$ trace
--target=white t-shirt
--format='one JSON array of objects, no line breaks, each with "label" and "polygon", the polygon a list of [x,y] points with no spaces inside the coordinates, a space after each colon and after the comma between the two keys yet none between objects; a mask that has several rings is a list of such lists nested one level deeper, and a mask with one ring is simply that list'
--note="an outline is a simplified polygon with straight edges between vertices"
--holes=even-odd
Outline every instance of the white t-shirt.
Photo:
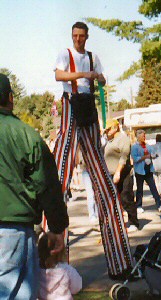
[{"label": "white t-shirt", "polygon": [[[74,48],[70,48],[70,50],[72,54],[74,60],[76,73],[77,72],[90,72],[90,63],[88,54],[86,50],[84,54],[77,52]],[[65,49],[59,54],[54,67],[54,72],[57,69],[70,72],[70,68],[69,53],[67,49]],[[82,78],[77,80],[78,92],[81,93],[89,93],[90,89],[89,80],[85,78]],[[93,64],[93,70],[99,74],[101,74],[103,70],[102,66],[98,57],[98,56],[93,53],[92,52]],[[65,92],[72,93],[72,90],[71,81],[67,81],[69,82],[62,82],[63,84],[63,89]]]}]

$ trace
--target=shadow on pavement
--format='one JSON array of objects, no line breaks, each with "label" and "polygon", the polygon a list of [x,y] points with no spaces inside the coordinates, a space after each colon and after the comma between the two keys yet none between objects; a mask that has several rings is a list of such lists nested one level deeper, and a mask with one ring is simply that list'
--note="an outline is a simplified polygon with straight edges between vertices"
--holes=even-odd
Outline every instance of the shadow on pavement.
[{"label": "shadow on pavement", "polygon": [[72,236],[78,236],[76,238],[69,242],[69,246],[70,246],[76,243],[81,239],[85,237],[90,234],[93,230],[94,229],[90,229],[81,234],[74,234],[76,235],[72,234],[71,236],[71,231],[69,231],[69,237]]},{"label": "shadow on pavement", "polygon": [[151,221],[151,219],[139,219],[139,230],[142,230],[144,226],[150,223]]}]

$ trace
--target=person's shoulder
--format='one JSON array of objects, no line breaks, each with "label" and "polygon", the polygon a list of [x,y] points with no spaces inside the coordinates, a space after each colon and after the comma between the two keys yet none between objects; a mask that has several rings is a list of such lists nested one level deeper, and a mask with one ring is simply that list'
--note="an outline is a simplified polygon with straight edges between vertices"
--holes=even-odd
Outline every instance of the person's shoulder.
[{"label": "person's shoulder", "polygon": [[127,148],[130,147],[130,140],[126,133],[125,132],[121,132],[121,130],[117,135],[116,133],[116,137],[114,137],[115,144],[116,143],[120,145],[120,148],[127,147]]},{"label": "person's shoulder", "polygon": [[58,268],[61,268],[65,270],[69,268],[69,264],[65,262],[59,262],[57,265]]},{"label": "person's shoulder", "polygon": [[58,54],[59,57],[68,57],[69,55],[69,51],[67,50],[71,48],[69,48],[65,48],[61,50]]},{"label": "person's shoulder", "polygon": [[128,139],[127,135],[123,132],[120,131],[116,133],[114,137],[115,140],[123,141],[127,139]]},{"label": "person's shoulder", "polygon": [[135,143],[130,147],[133,149],[135,149],[139,147],[139,144],[137,142]]},{"label": "person's shoulder", "polygon": [[98,56],[97,57],[99,56],[94,52],[91,50],[85,49],[87,50],[85,50],[87,54],[88,52],[93,54],[91,55],[94,57]]},{"label": "person's shoulder", "polygon": [[125,139],[127,143],[130,143],[130,138],[127,134],[126,132],[121,132],[121,137],[125,142]]},{"label": "person's shoulder", "polygon": [[120,139],[121,138],[126,138],[124,139],[128,138],[127,134],[124,132],[120,131],[119,134]]},{"label": "person's shoulder", "polygon": [[146,143],[146,147],[149,148],[151,148],[155,145],[153,145]]},{"label": "person's shoulder", "polygon": [[98,55],[94,52],[89,50],[86,50],[87,55],[88,53],[88,52],[92,54],[92,58],[95,63],[96,60],[96,63],[99,59]]},{"label": "person's shoulder", "polygon": [[75,268],[69,264],[65,262],[62,262],[58,264],[58,267],[64,269],[65,271],[70,273],[71,272],[74,270],[75,270]]},{"label": "person's shoulder", "polygon": [[35,131],[37,130],[28,124],[20,120],[20,127],[27,131],[28,132],[34,135],[38,135],[38,131]]},{"label": "person's shoulder", "polygon": [[31,136],[29,137],[40,142],[42,139],[38,130],[32,127],[28,124],[25,123],[19,119],[18,120],[18,131],[19,131],[23,134],[27,136]]}]

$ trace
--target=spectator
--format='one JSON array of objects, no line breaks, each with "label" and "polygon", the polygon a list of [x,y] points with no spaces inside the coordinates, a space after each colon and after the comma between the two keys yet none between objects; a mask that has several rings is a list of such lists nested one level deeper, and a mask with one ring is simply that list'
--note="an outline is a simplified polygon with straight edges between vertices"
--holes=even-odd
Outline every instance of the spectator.
[{"label": "spectator", "polygon": [[155,172],[155,175],[154,176],[157,189],[160,196],[161,196],[161,134],[157,134],[156,137],[156,144],[153,146],[153,150],[152,159]]},{"label": "spectator", "polygon": [[106,129],[105,131],[108,137],[108,141],[105,147],[105,158],[109,171],[112,176],[113,180],[117,187],[124,210],[127,211],[129,223],[128,232],[133,232],[137,230],[139,226],[139,222],[137,218],[137,214],[136,205],[134,201],[133,183],[133,179],[132,168],[130,161],[130,140],[126,133],[120,131],[119,122],[114,119],[109,119],[106,123]]},{"label": "spectator", "polygon": [[144,209],[142,208],[143,190],[143,185],[144,181],[146,181],[155,200],[158,211],[161,212],[161,202],[160,197],[157,190],[153,176],[154,169],[153,164],[151,159],[151,155],[153,151],[153,147],[145,143],[145,131],[141,129],[138,129],[136,133],[137,141],[132,147],[131,151],[131,155],[133,159],[134,165],[134,169],[136,180],[137,189],[136,192],[136,198],[137,212],[139,213],[143,213]]},{"label": "spectator", "polygon": [[54,255],[62,250],[64,244],[63,231],[68,225],[68,219],[66,207],[64,203],[60,184],[54,159],[47,146],[38,133],[32,128],[18,119],[12,112],[13,108],[13,98],[10,83],[6,75],[0,74],[0,165],[0,202],[1,206],[0,215],[0,299],[36,300],[38,289],[38,273],[39,273],[37,252],[35,240],[34,225],[41,223],[42,210],[44,210],[50,232],[50,242],[54,237],[55,245],[54,249],[51,248],[51,254]]},{"label": "spectator", "polygon": [[38,244],[38,248],[40,263],[40,281],[39,294],[38,299],[43,300],[71,300],[73,299],[72,295],[78,293],[82,288],[82,278],[74,268],[68,264],[66,262],[65,247],[59,254],[51,255],[50,253],[51,249],[54,249],[56,240],[53,239],[51,244],[50,241],[50,233],[44,233],[40,239]]}]

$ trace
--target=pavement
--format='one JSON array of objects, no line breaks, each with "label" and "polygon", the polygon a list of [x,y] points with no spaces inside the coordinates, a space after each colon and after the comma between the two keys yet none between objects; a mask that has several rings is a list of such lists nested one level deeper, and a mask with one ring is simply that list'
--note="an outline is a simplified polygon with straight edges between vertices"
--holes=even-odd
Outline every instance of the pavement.
[{"label": "pavement", "polygon": [[[68,202],[68,210],[70,223],[69,230],[70,247],[69,254],[70,263],[78,270],[83,279],[83,291],[109,291],[112,285],[117,282],[110,280],[108,276],[102,243],[100,241],[100,234],[98,226],[92,226],[89,222],[87,207],[86,194],[85,190],[83,191],[72,192],[73,197],[77,199],[72,202]],[[144,189],[144,193],[143,206],[146,211],[138,216],[140,224],[140,230],[129,234],[129,239],[131,247],[132,253],[134,253],[135,249],[138,244],[148,244],[150,239],[156,232],[161,230],[161,214],[156,209],[155,202],[150,193],[149,189],[145,184]],[[136,281],[128,283],[128,286],[132,294],[144,294],[148,287],[144,279],[140,279]],[[127,218],[125,215],[125,222],[127,222]]]}]

